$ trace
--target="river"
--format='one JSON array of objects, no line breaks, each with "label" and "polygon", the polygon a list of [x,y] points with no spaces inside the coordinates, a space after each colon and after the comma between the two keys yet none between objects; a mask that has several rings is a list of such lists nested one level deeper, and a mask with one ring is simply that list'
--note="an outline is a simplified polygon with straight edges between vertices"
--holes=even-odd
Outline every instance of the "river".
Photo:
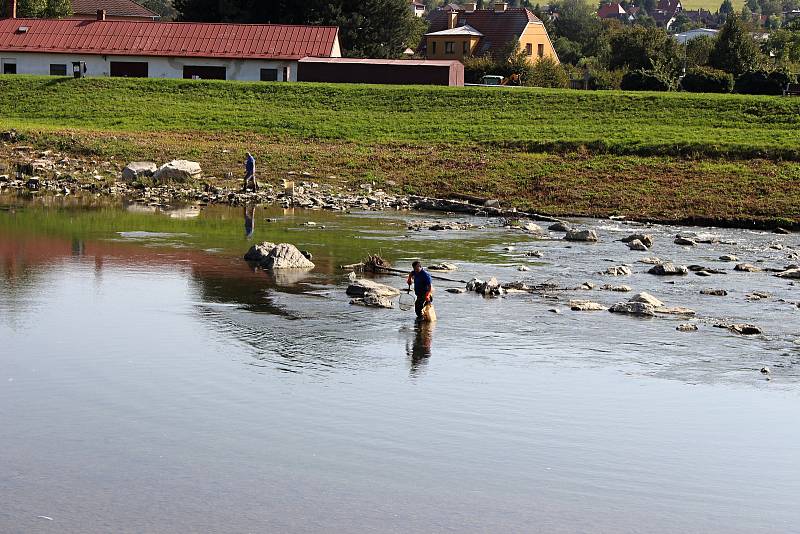
[{"label": "river", "polygon": [[[501,227],[497,220],[401,212],[335,213],[256,207],[253,234],[246,237],[243,207],[214,206],[165,211],[89,198],[6,198],[0,204],[0,533],[282,532],[709,532],[713,533],[796,532],[800,523],[800,286],[766,272],[740,273],[718,258],[725,253],[767,269],[795,263],[800,237],[748,230],[649,226],[656,245],[647,253],[631,251],[617,240],[643,228],[620,221],[576,219],[573,223],[598,230],[600,243],[567,243],[551,231],[549,240]],[[338,266],[356,261],[377,252],[404,269],[414,260],[457,263],[452,279],[495,276],[502,281],[557,282],[563,289],[591,281],[596,289],[488,297],[444,292],[463,283],[435,281],[436,325],[414,325],[413,313],[351,306],[345,292],[349,278]],[[631,295],[599,289],[604,284],[624,284],[697,312],[694,318],[668,316],[645,319],[602,312],[572,312],[568,299],[585,298],[609,305]],[[313,253],[316,269],[305,275],[256,271],[240,258],[251,244],[265,240],[292,243]],[[647,274],[644,255],[714,267],[728,274],[666,278]],[[476,228],[441,232],[407,230],[411,219],[470,221]],[[672,244],[677,232],[713,233],[722,241],[690,248]],[[722,321],[755,323],[764,334],[746,337],[712,325]],[[621,263],[631,265],[634,275],[614,277],[597,273]],[[725,297],[699,294],[705,288],[725,288]],[[381,282],[404,287],[402,277],[380,277]],[[677,332],[681,323],[697,324],[698,332]]]}]

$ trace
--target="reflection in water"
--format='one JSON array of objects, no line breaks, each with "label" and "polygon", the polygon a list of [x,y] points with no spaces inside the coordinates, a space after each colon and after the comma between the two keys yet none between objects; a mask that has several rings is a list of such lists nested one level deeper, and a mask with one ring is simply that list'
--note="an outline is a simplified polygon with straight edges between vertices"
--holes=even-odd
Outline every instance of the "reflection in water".
[{"label": "reflection in water", "polygon": [[245,235],[247,239],[251,239],[253,235],[255,226],[255,213],[256,207],[253,203],[253,205],[245,205],[243,209],[244,215],[244,219]]},{"label": "reflection in water", "polygon": [[410,359],[410,372],[411,376],[415,376],[419,375],[426,365],[432,353],[432,345],[433,333],[435,329],[435,323],[426,321],[416,321],[414,329],[414,339],[407,344],[407,353]]}]

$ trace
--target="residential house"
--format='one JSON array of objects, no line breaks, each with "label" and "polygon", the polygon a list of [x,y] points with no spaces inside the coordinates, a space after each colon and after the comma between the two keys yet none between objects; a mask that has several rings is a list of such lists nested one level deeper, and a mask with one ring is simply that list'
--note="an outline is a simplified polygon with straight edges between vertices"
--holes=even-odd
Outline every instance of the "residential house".
[{"label": "residential house", "polygon": [[655,9],[651,14],[657,25],[669,29],[677,16],[683,9],[683,7],[680,0],[659,0]]},{"label": "residential house", "polygon": [[426,11],[426,7],[424,3],[414,0],[409,0],[410,9],[415,16],[420,17],[424,17],[425,11]]},{"label": "residential house", "polygon": [[701,28],[699,29],[693,29],[683,33],[678,33],[673,36],[677,41],[678,43],[683,44],[693,39],[700,37],[710,37],[714,38],[719,34],[719,30],[706,28]]},{"label": "residential house", "polygon": [[518,40],[519,50],[534,60],[547,56],[558,61],[558,57],[543,23],[527,8],[509,8],[505,2],[496,2],[493,9],[477,9],[475,3],[469,3],[457,10],[446,9],[438,9],[429,13],[430,32],[425,35],[420,51],[429,59],[462,59],[466,57],[497,53],[505,50],[514,40]]},{"label": "residential house", "polygon": [[701,8],[697,10],[683,10],[682,14],[688,18],[692,23],[699,24],[705,27],[717,27],[719,22],[719,17],[713,12]]},{"label": "residential house", "polygon": [[617,2],[612,2],[610,3],[604,4],[598,9],[597,16],[602,19],[613,19],[625,22],[633,19],[630,14]]},{"label": "residential house", "polygon": [[85,20],[91,20],[96,18],[98,11],[105,11],[107,20],[144,21],[152,21],[159,20],[160,16],[154,12],[132,0],[71,0],[72,5],[73,15],[67,18]]},{"label": "residential house", "polygon": [[298,61],[305,57],[341,57],[337,26],[311,26],[186,23],[107,20],[102,10],[92,21],[65,19],[16,19],[16,0],[11,0],[10,18],[0,19],[0,74],[73,75],[172,78],[192,78],[261,81],[296,81]]}]

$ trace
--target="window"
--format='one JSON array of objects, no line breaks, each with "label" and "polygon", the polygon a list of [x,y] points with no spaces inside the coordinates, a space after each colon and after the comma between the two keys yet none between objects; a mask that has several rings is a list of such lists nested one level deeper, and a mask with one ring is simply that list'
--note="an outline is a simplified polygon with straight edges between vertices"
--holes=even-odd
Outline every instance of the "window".
[{"label": "window", "polygon": [[532,48],[532,44],[527,42],[525,50],[525,54],[528,56],[532,56],[533,53]]},{"label": "window", "polygon": [[438,42],[434,41],[431,43],[432,47],[431,54],[434,55],[436,54],[437,50],[437,43]]},{"label": "window", "polygon": [[450,41],[446,42],[445,43],[445,54],[454,54],[454,42]]},{"label": "window", "polygon": [[278,81],[278,69],[266,68],[268,69],[260,69],[260,81],[268,81],[266,82],[274,81]]},{"label": "window", "polygon": [[16,63],[11,63],[3,62],[3,66],[2,73],[5,74],[16,74],[17,72]]},{"label": "window", "polygon": [[290,73],[289,68],[288,66],[284,66],[283,69],[283,81],[289,81],[290,79]]},{"label": "window", "polygon": [[123,77],[148,78],[148,62],[133,62],[111,61],[110,64],[110,76],[115,77]]},{"label": "window", "polygon": [[469,41],[464,41],[463,44],[463,55],[467,56],[470,52]]},{"label": "window", "polygon": [[196,78],[201,79],[209,79],[226,80],[226,67],[222,66],[195,66],[187,65],[183,67],[183,79],[192,79]]},{"label": "window", "polygon": [[544,53],[544,45],[542,44],[538,44],[537,51],[538,57],[541,58],[543,57]]},{"label": "window", "polygon": [[50,76],[67,76],[67,64],[50,64]]}]

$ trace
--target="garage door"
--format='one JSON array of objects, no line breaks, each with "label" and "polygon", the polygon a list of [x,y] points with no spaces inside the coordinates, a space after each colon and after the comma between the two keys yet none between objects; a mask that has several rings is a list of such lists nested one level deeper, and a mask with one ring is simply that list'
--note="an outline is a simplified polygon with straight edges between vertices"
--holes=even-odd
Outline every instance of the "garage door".
[{"label": "garage door", "polygon": [[110,75],[113,77],[129,77],[148,78],[148,62],[130,62],[112,61],[110,64]]},{"label": "garage door", "polygon": [[215,66],[190,66],[188,65],[183,67],[183,78],[190,79],[196,77],[200,79],[209,79],[226,80],[226,67],[222,66],[219,67]]}]

